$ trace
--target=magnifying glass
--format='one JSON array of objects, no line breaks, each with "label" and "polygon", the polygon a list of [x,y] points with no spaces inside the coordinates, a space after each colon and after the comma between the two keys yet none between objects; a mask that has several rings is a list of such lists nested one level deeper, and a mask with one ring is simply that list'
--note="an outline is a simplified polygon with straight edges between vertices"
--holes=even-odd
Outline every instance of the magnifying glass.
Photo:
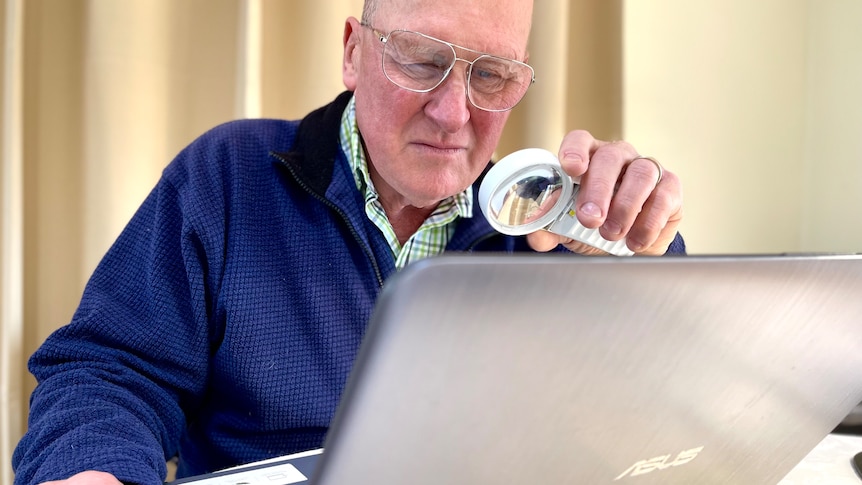
[{"label": "magnifying glass", "polygon": [[579,187],[563,170],[556,156],[547,150],[536,148],[518,150],[496,162],[486,175],[480,187],[479,194],[480,207],[488,222],[499,232],[509,235],[524,235],[540,230],[546,230],[578,241],[618,256],[630,256],[634,253],[626,246],[625,240],[609,241],[600,236],[598,229],[585,228],[576,218],[575,200]]}]

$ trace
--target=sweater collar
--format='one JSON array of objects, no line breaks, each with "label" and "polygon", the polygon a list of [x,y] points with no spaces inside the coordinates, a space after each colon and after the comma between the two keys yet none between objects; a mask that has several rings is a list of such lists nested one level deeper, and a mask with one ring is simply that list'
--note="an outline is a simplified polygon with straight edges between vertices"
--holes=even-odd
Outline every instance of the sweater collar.
[{"label": "sweater collar", "polygon": [[[294,175],[311,190],[322,198],[326,198],[327,191],[330,187],[337,159],[341,152],[340,131],[342,116],[353,94],[349,91],[345,91],[330,104],[311,112],[300,122],[296,137],[296,143],[291,151],[275,154],[288,165]],[[478,241],[499,234],[490,225],[481,213],[478,203],[472,203],[473,217],[460,219],[455,233],[449,243],[448,249],[453,250],[469,249]],[[484,172],[472,186],[474,201],[478,201],[478,188],[485,175],[492,165],[489,163]]]},{"label": "sweater collar", "polygon": [[336,160],[340,152],[339,130],[342,114],[352,96],[352,92],[346,91],[341,94],[331,103],[308,114],[299,124],[294,147],[290,152],[276,154],[288,164],[294,174],[315,193],[321,196],[325,195],[331,181]]}]

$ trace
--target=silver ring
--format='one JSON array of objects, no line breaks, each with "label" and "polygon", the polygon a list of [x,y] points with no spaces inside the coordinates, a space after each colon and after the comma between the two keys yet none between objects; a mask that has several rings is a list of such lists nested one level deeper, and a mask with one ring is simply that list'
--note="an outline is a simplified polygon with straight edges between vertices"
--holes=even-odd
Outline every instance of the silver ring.
[{"label": "silver ring", "polygon": [[632,159],[630,163],[632,163],[637,160],[642,159],[647,160],[653,163],[656,167],[658,171],[658,176],[656,182],[656,186],[660,183],[663,177],[663,167],[655,158],[647,156],[641,156],[639,155]]}]

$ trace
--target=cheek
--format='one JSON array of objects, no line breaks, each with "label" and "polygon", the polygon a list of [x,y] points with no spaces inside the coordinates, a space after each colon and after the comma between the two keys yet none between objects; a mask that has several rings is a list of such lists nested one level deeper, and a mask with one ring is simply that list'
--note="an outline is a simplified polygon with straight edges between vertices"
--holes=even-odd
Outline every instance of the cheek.
[{"label": "cheek", "polygon": [[363,110],[369,110],[374,114],[374,118],[380,123],[393,124],[397,121],[403,123],[411,111],[415,112],[421,106],[419,97],[414,93],[401,89],[390,82],[384,75],[381,68],[375,65],[371,66],[364,64],[365,75],[358,84],[354,92],[358,109],[361,105]]},{"label": "cheek", "polygon": [[397,150],[399,145],[410,137],[408,136],[414,123],[413,119],[421,109],[421,105],[416,102],[415,97],[405,96],[404,93],[414,94],[401,90],[393,85],[391,90],[386,84],[364,85],[355,92],[357,116],[357,121],[367,147],[376,151],[384,147],[388,150]]},{"label": "cheek", "polygon": [[479,112],[472,117],[474,133],[476,140],[477,155],[486,157],[486,161],[490,158],[493,152],[497,147],[510,112],[497,113]]}]

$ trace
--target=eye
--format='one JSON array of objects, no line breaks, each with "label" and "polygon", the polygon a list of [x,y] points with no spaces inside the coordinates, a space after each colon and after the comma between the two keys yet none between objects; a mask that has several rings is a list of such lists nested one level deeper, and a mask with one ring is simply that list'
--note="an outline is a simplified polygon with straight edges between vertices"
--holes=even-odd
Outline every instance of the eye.
[{"label": "eye", "polygon": [[516,91],[527,82],[530,76],[528,72],[529,68],[517,62],[491,56],[484,56],[479,58],[474,62],[471,73],[471,87],[480,92],[487,94],[497,94],[504,92]]},{"label": "eye", "polygon": [[478,77],[480,80],[491,83],[501,82],[506,81],[500,73],[487,69],[478,68],[473,70],[473,75]]},{"label": "eye", "polygon": [[453,56],[449,53],[440,51],[439,47],[412,43],[401,42],[390,45],[387,52],[389,64],[397,68],[403,75],[416,80],[425,80],[440,79],[453,64]]},{"label": "eye", "polygon": [[440,79],[448,66],[440,66],[439,64],[424,62],[415,62],[407,64],[399,63],[398,67],[404,74],[414,79]]},{"label": "eye", "polygon": [[509,80],[504,73],[496,67],[485,64],[480,65],[474,64],[471,74],[471,82],[473,87],[484,92],[494,92],[503,89]]}]

